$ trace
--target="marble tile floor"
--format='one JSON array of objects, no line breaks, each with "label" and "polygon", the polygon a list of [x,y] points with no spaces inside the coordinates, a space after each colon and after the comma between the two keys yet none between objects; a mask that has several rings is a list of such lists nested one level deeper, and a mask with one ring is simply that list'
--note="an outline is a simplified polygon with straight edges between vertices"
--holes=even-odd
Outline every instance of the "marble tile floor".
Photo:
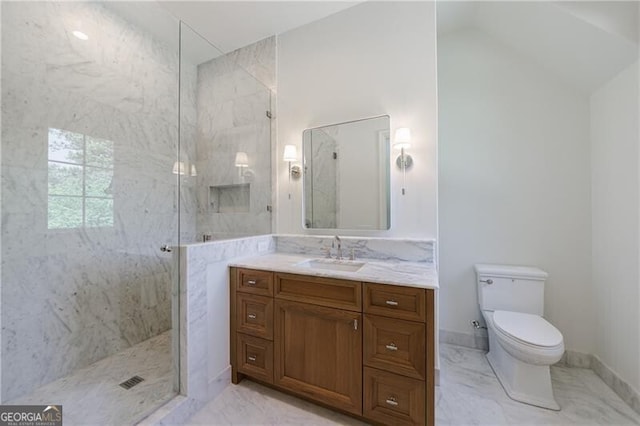
[{"label": "marble tile floor", "polygon": [[[556,412],[531,406],[511,400],[505,393],[490,367],[483,351],[445,344],[441,344],[441,385],[436,388],[436,425],[640,425],[640,416],[628,406],[590,369],[552,367],[552,377],[555,395],[563,410]],[[357,420],[325,409],[246,380],[237,385],[229,385],[220,396],[206,406],[185,423],[191,425],[363,425]]]},{"label": "marble tile floor", "polygon": [[[78,425],[121,425],[134,424],[173,397],[173,374],[171,358],[171,330],[159,335],[74,372],[70,375],[41,387],[29,395],[9,402],[6,404],[63,404],[63,422],[65,426]],[[141,376],[145,380],[127,391],[118,385],[134,375]]]}]

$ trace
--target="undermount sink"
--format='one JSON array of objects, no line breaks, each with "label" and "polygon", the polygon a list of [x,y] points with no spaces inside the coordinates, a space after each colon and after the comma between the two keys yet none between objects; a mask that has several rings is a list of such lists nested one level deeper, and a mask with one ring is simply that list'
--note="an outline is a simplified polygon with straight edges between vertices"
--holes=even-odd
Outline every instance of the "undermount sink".
[{"label": "undermount sink", "polygon": [[359,270],[366,263],[361,262],[346,260],[328,259],[311,259],[300,262],[294,266],[309,268],[329,270],[338,271],[355,272]]}]

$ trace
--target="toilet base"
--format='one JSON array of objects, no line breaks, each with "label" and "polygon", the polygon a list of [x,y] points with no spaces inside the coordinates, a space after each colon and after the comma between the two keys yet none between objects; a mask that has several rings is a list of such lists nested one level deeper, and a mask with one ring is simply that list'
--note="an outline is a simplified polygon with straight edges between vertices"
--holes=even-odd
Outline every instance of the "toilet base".
[{"label": "toilet base", "polygon": [[550,373],[550,367],[546,365],[535,365],[522,362],[508,353],[497,340],[494,332],[490,327],[489,332],[489,351],[486,356],[489,363],[508,396],[514,400],[542,408],[559,411],[560,407],[553,396]]}]

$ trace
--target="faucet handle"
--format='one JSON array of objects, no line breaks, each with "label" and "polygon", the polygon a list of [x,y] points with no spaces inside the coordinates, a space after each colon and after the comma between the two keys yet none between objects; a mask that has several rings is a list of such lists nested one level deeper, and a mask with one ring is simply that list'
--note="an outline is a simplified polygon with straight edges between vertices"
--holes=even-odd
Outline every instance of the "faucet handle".
[{"label": "faucet handle", "polygon": [[327,258],[331,258],[331,248],[329,247],[321,247],[321,250],[324,254],[326,259]]},{"label": "faucet handle", "polygon": [[351,248],[349,260],[353,261],[354,259],[355,261],[355,248]]}]

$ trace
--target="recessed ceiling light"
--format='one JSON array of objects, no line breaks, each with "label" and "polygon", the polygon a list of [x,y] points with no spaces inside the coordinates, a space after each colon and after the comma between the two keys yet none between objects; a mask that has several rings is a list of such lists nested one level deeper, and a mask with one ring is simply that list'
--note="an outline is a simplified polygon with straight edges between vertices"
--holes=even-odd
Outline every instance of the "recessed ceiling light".
[{"label": "recessed ceiling light", "polygon": [[89,36],[84,33],[80,31],[76,30],[72,31],[72,33],[76,38],[77,38],[84,41],[88,40]]}]

